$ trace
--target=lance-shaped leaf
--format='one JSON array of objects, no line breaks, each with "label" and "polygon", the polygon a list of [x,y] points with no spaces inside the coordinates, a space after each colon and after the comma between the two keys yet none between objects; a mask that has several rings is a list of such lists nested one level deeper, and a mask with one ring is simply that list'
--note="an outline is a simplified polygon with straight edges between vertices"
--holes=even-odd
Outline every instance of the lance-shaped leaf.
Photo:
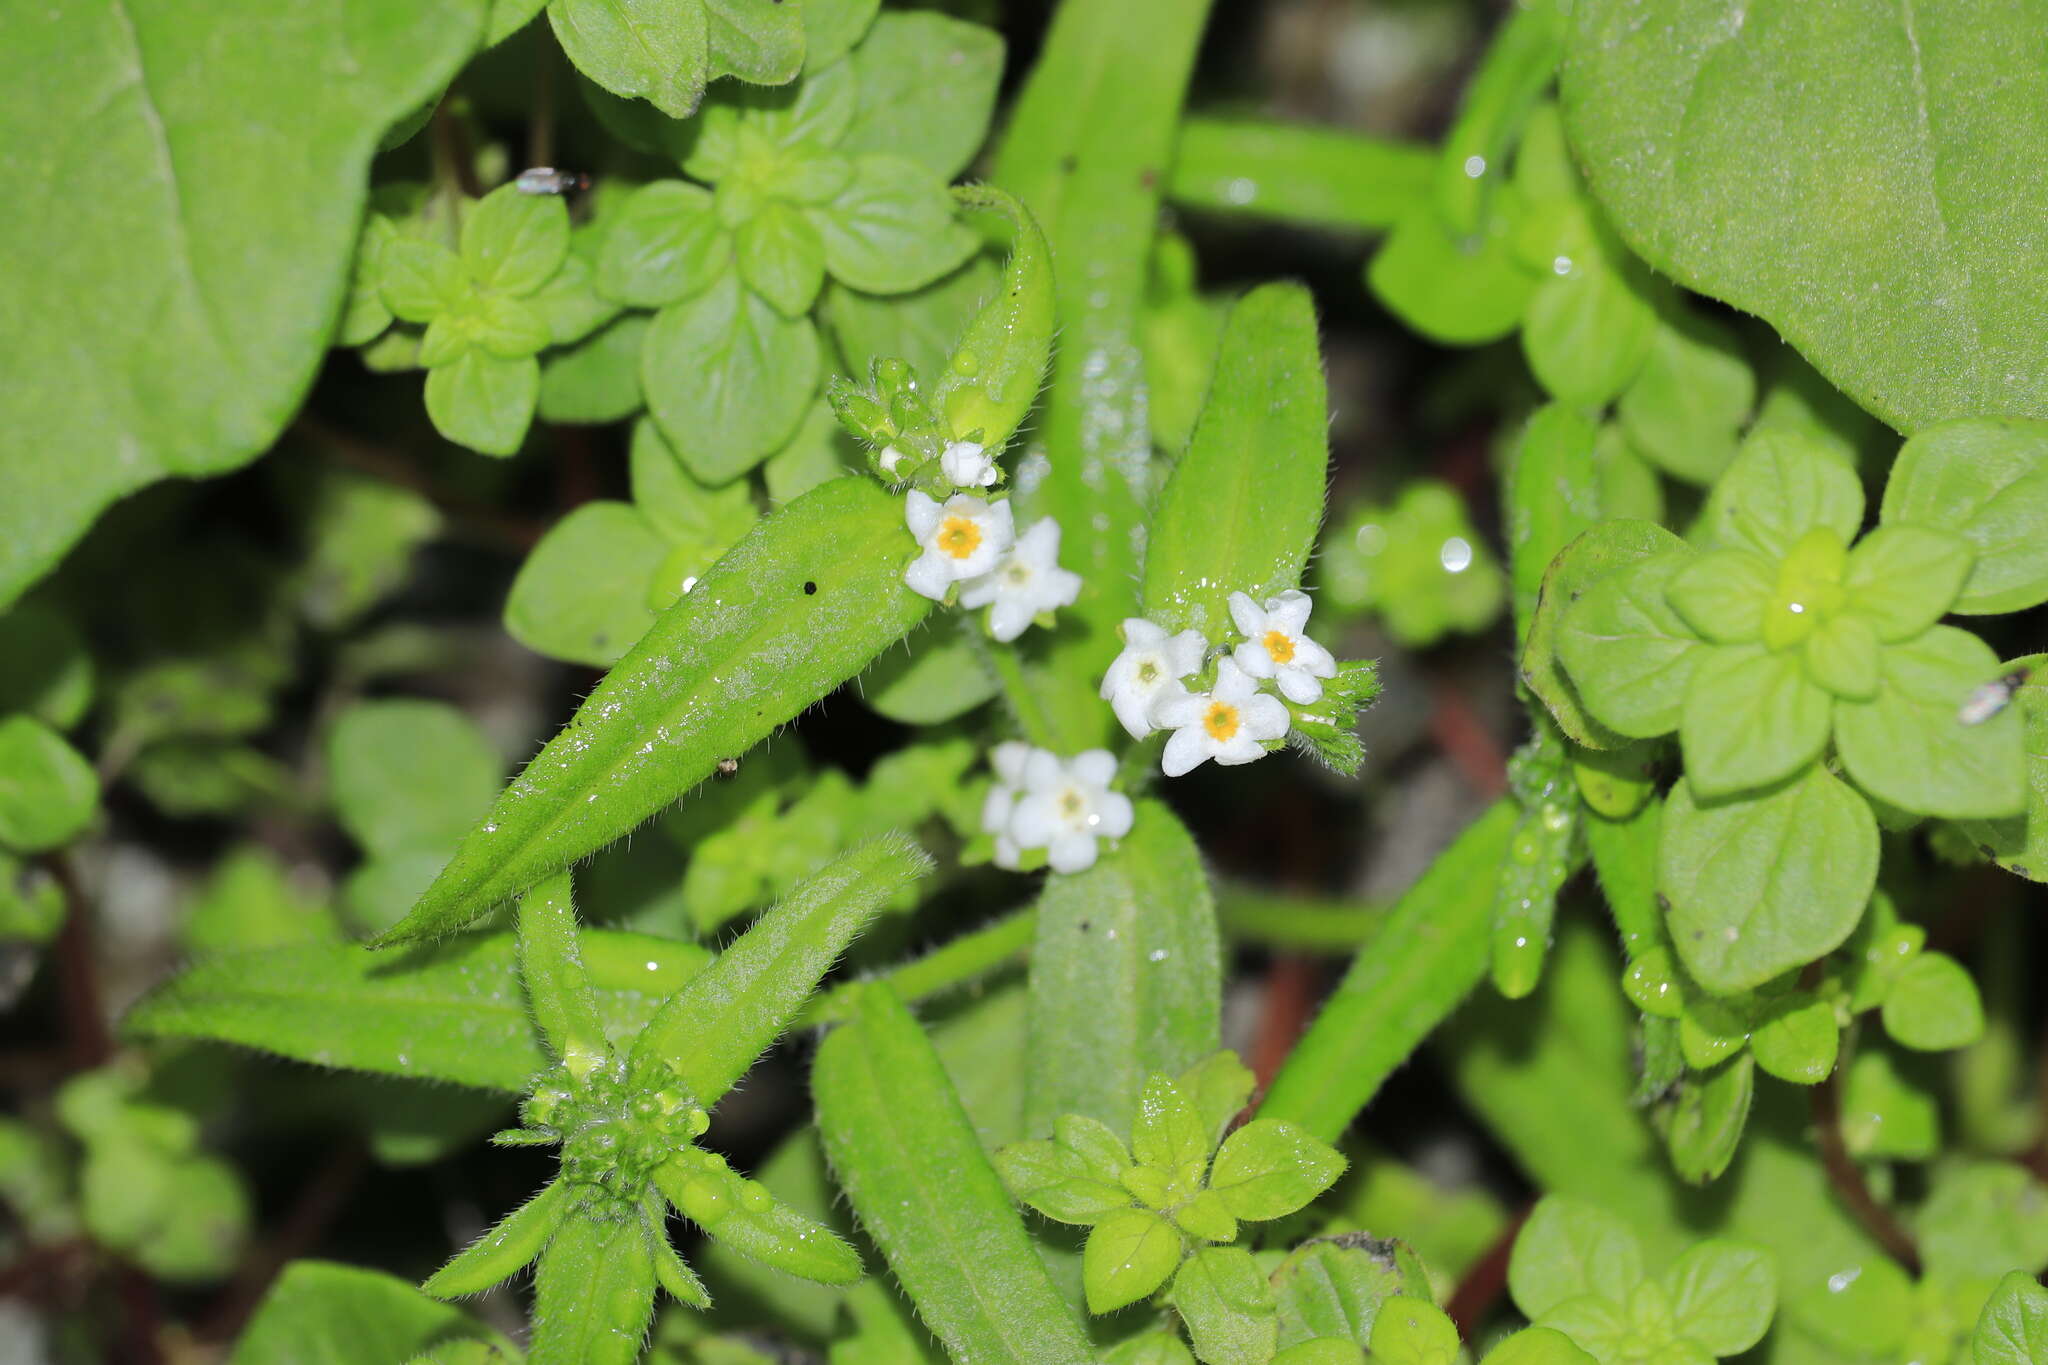
[{"label": "lance-shaped leaf", "polygon": [[[522,993],[512,934],[467,935],[402,954],[375,953],[357,944],[308,944],[210,957],[159,988],[131,1010],[122,1027],[129,1037],[209,1039],[260,1049],[308,1063],[456,1083],[521,1095],[550,1060],[540,1045]],[[630,1039],[653,1016],[658,1006],[710,962],[710,953],[698,946],[629,932],[585,930],[581,947],[607,1033],[614,1042]]]},{"label": "lance-shaped leaf", "polygon": [[656,1287],[655,1252],[649,1241],[660,1229],[650,1229],[638,1212],[603,1222],[582,1211],[565,1218],[539,1258],[528,1365],[633,1365],[640,1357]]},{"label": "lance-shaped leaf", "polygon": [[1435,163],[1429,149],[1412,143],[1386,141],[1346,130],[1252,120],[1192,117],[1183,122],[1168,189],[1169,197],[1182,206],[1345,230],[1384,229],[1427,193]]},{"label": "lance-shaped leaf", "polygon": [[1150,1073],[1177,1074],[1219,1047],[1221,971],[1213,902],[1195,845],[1175,816],[1161,803],[1141,802],[1130,835],[1086,872],[1051,878],[1040,901],[1030,980],[1032,1009],[1026,1131],[1047,1132],[1062,1114],[1084,1114],[1117,1129],[1127,1123]]},{"label": "lance-shaped leaf", "polygon": [[931,603],[903,586],[902,569],[914,548],[903,526],[901,505],[868,479],[847,478],[821,485],[758,525],[661,616],[590,695],[570,722],[506,789],[485,821],[470,833],[410,915],[376,942],[383,946],[448,932],[626,833],[710,775],[720,759],[743,752],[854,674],[923,618]]},{"label": "lance-shaped leaf", "polygon": [[521,900],[517,921],[520,972],[529,1008],[543,1044],[580,1078],[606,1059],[608,1051],[603,1023],[580,956],[570,873],[564,870],[532,889]]},{"label": "lance-shaped leaf", "polygon": [[775,1199],[760,1183],[737,1174],[717,1153],[695,1149],[657,1168],[653,1179],[664,1197],[679,1211],[728,1248],[749,1259],[807,1279],[835,1285],[852,1284],[861,1277],[861,1260],[852,1247],[829,1230]]},{"label": "lance-shaped leaf", "polygon": [[885,985],[864,990],[852,1020],[821,1043],[812,1079],[819,1125],[828,1158],[860,1218],[923,1319],[955,1359],[1061,1365],[1095,1358],[1078,1321],[1055,1289],[929,1042],[915,1021]]},{"label": "lance-shaped leaf", "polygon": [[563,1219],[570,1211],[570,1185],[557,1178],[462,1250],[422,1285],[423,1292],[446,1300],[482,1292],[517,1273],[540,1256]]},{"label": "lance-shaped leaf", "polygon": [[1172,631],[1192,627],[1215,639],[1229,631],[1228,595],[1241,590],[1258,602],[1297,586],[1322,516],[1328,464],[1327,401],[1312,301],[1306,289],[1291,283],[1258,287],[1238,303],[1227,319],[1208,396],[1185,452],[1161,494],[1147,548],[1143,595],[1146,616]]},{"label": "lance-shaped leaf", "polygon": [[634,1046],[634,1061],[665,1059],[698,1102],[708,1108],[738,1080],[797,1014],[819,981],[876,911],[932,868],[931,858],[906,836],[891,833],[863,843],[803,881],[659,1010]]},{"label": "lance-shaped leaf", "polygon": [[1011,221],[1015,235],[998,291],[972,319],[933,390],[933,403],[956,435],[972,438],[991,450],[1000,449],[1028,415],[1043,383],[1056,327],[1053,272],[1049,245],[1035,220],[1016,198],[990,185],[957,188],[952,194],[963,208],[1001,214]]}]

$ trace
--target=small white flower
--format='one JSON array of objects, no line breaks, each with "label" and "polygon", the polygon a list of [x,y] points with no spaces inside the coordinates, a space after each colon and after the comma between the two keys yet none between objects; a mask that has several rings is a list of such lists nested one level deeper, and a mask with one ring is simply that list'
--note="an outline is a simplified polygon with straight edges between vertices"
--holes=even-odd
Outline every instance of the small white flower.
[{"label": "small white flower", "polygon": [[1256,682],[1230,658],[1219,661],[1216,683],[1207,694],[1192,693],[1160,704],[1154,714],[1159,726],[1176,730],[1162,756],[1162,771],[1169,776],[1181,776],[1209,758],[1224,766],[1248,763],[1265,755],[1264,742],[1283,738],[1290,725],[1289,713],[1279,699],[1259,691]]},{"label": "small white flower", "polygon": [[1077,573],[1059,568],[1056,562],[1061,532],[1056,520],[1045,517],[1028,528],[993,572],[962,584],[959,605],[972,609],[993,604],[988,620],[989,633],[998,642],[1009,642],[1020,636],[1040,612],[1070,606],[1077,598],[1083,581]]},{"label": "small white flower", "polygon": [[877,464],[883,472],[893,478],[897,475],[900,464],[906,457],[904,453],[892,445],[884,448],[877,456]]},{"label": "small white flower", "polygon": [[1014,869],[1019,865],[1021,848],[1009,832],[1011,819],[1023,780],[1025,767],[1033,752],[1031,746],[1020,741],[1006,741],[995,748],[991,755],[991,764],[997,778],[985,798],[981,820],[984,832],[994,836],[993,862],[999,867]]},{"label": "small white flower", "polygon": [[1008,500],[990,504],[966,494],[955,494],[943,504],[914,489],[906,495],[906,523],[924,551],[906,570],[905,582],[913,591],[935,600],[942,600],[953,583],[989,573],[1014,542],[1013,514]]},{"label": "small white flower", "polygon": [[1088,750],[1064,762],[1047,750],[1034,750],[1024,768],[1024,789],[1015,802],[1008,819],[1007,830],[1021,848],[1046,848],[1048,866],[1065,874],[1084,870],[1096,861],[1098,838],[1117,839],[1130,832],[1134,812],[1129,798],[1108,788],[1116,773],[1116,761],[1107,750]]},{"label": "small white flower", "polygon": [[1099,695],[1111,703],[1116,716],[1133,738],[1143,738],[1157,727],[1153,718],[1155,706],[1186,696],[1188,691],[1179,680],[1199,669],[1208,645],[1199,632],[1191,629],[1169,636],[1165,629],[1141,618],[1127,618],[1120,629],[1126,646],[1106,672]]},{"label": "small white flower", "polygon": [[947,444],[941,456],[941,469],[945,477],[956,486],[969,489],[988,487],[996,482],[998,475],[994,461],[985,454],[983,445],[974,442],[954,441]]},{"label": "small white flower", "polygon": [[1323,689],[1320,680],[1336,676],[1336,662],[1327,649],[1302,634],[1312,607],[1310,597],[1297,590],[1287,590],[1260,607],[1243,592],[1231,593],[1228,606],[1234,622],[1247,640],[1232,652],[1236,663],[1253,678],[1274,679],[1281,694],[1298,704],[1310,704],[1320,699]]}]

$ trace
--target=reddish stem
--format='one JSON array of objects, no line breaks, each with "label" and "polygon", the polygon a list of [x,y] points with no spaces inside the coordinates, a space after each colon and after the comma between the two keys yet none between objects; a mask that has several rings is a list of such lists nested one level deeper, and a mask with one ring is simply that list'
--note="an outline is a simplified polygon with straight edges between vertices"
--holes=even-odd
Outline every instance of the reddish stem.
[{"label": "reddish stem", "polygon": [[1447,1303],[1445,1311],[1457,1327],[1461,1338],[1468,1341],[1506,1289],[1509,1263],[1515,1239],[1533,1208],[1533,1204],[1522,1208],[1510,1218],[1492,1245],[1467,1268]]},{"label": "reddish stem", "polygon": [[1918,1249],[1911,1235],[1884,1204],[1876,1198],[1846,1146],[1841,1130],[1839,1085],[1842,1068],[1838,1067],[1830,1077],[1812,1088],[1811,1109],[1824,1169],[1837,1196],[1882,1249],[1916,1276],[1921,1268]]}]

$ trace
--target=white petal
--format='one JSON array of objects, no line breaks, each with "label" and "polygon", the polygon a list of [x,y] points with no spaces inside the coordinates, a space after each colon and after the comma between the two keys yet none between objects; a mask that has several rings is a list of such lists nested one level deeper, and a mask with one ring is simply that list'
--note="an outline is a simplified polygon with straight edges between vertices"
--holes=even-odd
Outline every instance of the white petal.
[{"label": "white petal", "polygon": [[1060,784],[1065,780],[1065,769],[1058,756],[1049,750],[1034,748],[1023,769],[1022,784],[1027,791],[1041,792]]},{"label": "white petal", "polygon": [[1097,858],[1097,842],[1091,834],[1068,834],[1052,841],[1047,848],[1048,865],[1056,872],[1073,873],[1082,871],[1093,865]]},{"label": "white petal", "polygon": [[906,495],[905,510],[906,522],[913,535],[922,543],[930,538],[942,519],[944,510],[937,501],[921,491],[911,490]]},{"label": "white petal", "polygon": [[1009,740],[997,745],[991,755],[991,766],[1003,783],[1014,787],[1021,785],[1024,769],[1032,752],[1032,746],[1020,740]]},{"label": "white petal", "polygon": [[1127,732],[1135,739],[1143,739],[1155,728],[1151,720],[1151,695],[1140,691],[1133,686],[1119,689],[1109,696],[1114,713]]},{"label": "white petal", "polygon": [[999,571],[963,581],[960,588],[959,605],[969,609],[977,609],[996,600],[999,594],[998,580],[1000,575]]},{"label": "white petal", "polygon": [[1083,585],[1083,579],[1077,572],[1054,567],[1044,575],[1039,595],[1039,610],[1051,610],[1072,606],[1077,599]]},{"label": "white petal", "polygon": [[946,478],[957,486],[968,487],[982,487],[993,483],[995,477],[992,462],[985,458],[982,445],[970,442],[948,442],[941,455],[941,468]]},{"label": "white petal", "polygon": [[1104,675],[1097,694],[1103,699],[1108,701],[1118,694],[1132,678],[1134,667],[1130,649],[1126,649],[1115,658]]},{"label": "white petal", "polygon": [[1009,822],[1009,832],[1023,848],[1044,847],[1066,830],[1057,816],[1056,798],[1048,793],[1033,793],[1018,801]]},{"label": "white petal", "polygon": [[1256,682],[1230,657],[1219,661],[1217,680],[1211,694],[1216,699],[1239,705],[1252,697],[1257,690]]},{"label": "white petal", "polygon": [[903,452],[892,446],[887,446],[877,456],[877,463],[884,473],[894,476],[897,472],[899,464],[906,458]]},{"label": "white petal", "polygon": [[1100,819],[1095,831],[1099,836],[1116,839],[1128,833],[1133,822],[1133,807],[1129,798],[1121,793],[1109,792],[1100,797],[1096,807],[1096,812]]},{"label": "white petal", "polygon": [[1252,762],[1265,756],[1266,750],[1246,733],[1241,731],[1235,737],[1217,747],[1213,757],[1219,766],[1236,766]]},{"label": "white petal", "polygon": [[1012,870],[1019,868],[1021,857],[1021,849],[1014,839],[1006,834],[997,836],[994,841],[993,862],[997,867]]},{"label": "white petal", "polygon": [[1105,787],[1114,779],[1117,769],[1117,760],[1107,749],[1091,749],[1077,755],[1069,761],[1068,770],[1078,781],[1093,787]]},{"label": "white petal", "polygon": [[943,555],[928,549],[907,568],[904,581],[911,590],[934,600],[943,600],[954,579],[949,564]]},{"label": "white petal", "polygon": [[1304,669],[1290,665],[1277,669],[1276,680],[1279,690],[1288,700],[1304,705],[1312,703],[1320,699],[1323,690],[1320,682]]},{"label": "white petal", "polygon": [[1249,596],[1242,592],[1232,592],[1228,600],[1229,612],[1240,633],[1249,638],[1255,638],[1264,632],[1266,625],[1265,615]]},{"label": "white petal", "polygon": [[1303,631],[1312,609],[1312,599],[1299,590],[1289,589],[1267,603],[1269,623],[1297,636]]},{"label": "white petal", "polygon": [[1054,518],[1046,517],[1036,522],[1016,539],[1015,555],[1037,568],[1048,569],[1055,565],[1060,541],[1060,528]]},{"label": "white petal", "polygon": [[1001,595],[990,610],[987,622],[988,633],[994,640],[1004,643],[1014,641],[1030,626],[1036,614],[1032,604],[1016,595]]},{"label": "white petal", "polygon": [[1010,788],[1000,785],[994,785],[985,798],[981,814],[981,827],[984,833],[995,834],[1004,832],[1009,822],[1015,803],[1015,794]]},{"label": "white petal", "polygon": [[1007,541],[999,543],[989,534],[985,522],[982,542],[976,549],[964,558],[948,561],[956,578],[963,580],[992,574],[1008,546]]},{"label": "white petal", "polygon": [[1323,646],[1305,636],[1296,638],[1296,652],[1293,664],[1314,676],[1322,678],[1333,678],[1336,672],[1336,663],[1330,652]]},{"label": "white petal", "polygon": [[1203,731],[1196,726],[1189,726],[1177,730],[1166,745],[1162,757],[1162,772],[1171,778],[1183,775],[1211,756],[1213,746]]},{"label": "white petal", "polygon": [[1121,624],[1121,634],[1128,647],[1151,647],[1167,639],[1167,632],[1161,627],[1142,618],[1125,618]]},{"label": "white petal", "polygon": [[1175,677],[1184,677],[1198,670],[1208,649],[1208,643],[1198,630],[1189,629],[1181,632],[1167,642],[1165,653],[1169,672]]},{"label": "white petal", "polygon": [[1247,700],[1242,707],[1243,727],[1241,734],[1258,741],[1279,739],[1286,734],[1291,723],[1290,714],[1280,700],[1268,694],[1259,694]]},{"label": "white petal", "polygon": [[1209,700],[1206,696],[1190,692],[1182,685],[1174,684],[1181,687],[1178,695],[1161,692],[1155,699],[1150,713],[1155,727],[1180,729],[1199,725]]},{"label": "white petal", "polygon": [[1248,641],[1235,647],[1230,657],[1243,671],[1253,677],[1262,679],[1274,676],[1275,667],[1270,654],[1262,643]]},{"label": "white petal", "polygon": [[988,510],[992,524],[997,528],[1003,544],[1007,547],[1015,539],[1013,512],[1011,504],[1007,498],[990,506]]}]

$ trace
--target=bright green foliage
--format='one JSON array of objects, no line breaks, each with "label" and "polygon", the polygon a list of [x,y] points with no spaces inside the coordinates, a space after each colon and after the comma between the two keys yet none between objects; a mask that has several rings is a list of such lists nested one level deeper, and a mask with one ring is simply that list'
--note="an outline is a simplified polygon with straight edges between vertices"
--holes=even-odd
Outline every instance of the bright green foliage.
[{"label": "bright green foliage", "polygon": [[925,1035],[885,985],[864,989],[851,1020],[822,1043],[812,1076],[820,1133],[838,1180],[924,1322],[956,1358],[1069,1365],[1090,1355],[1080,1324],[1054,1288]]},{"label": "bright green foliage", "polygon": [[26,713],[61,731],[74,727],[84,718],[94,699],[96,681],[92,659],[75,625],[62,613],[44,602],[29,600],[0,615],[0,715]]},{"label": "bright green foliage", "polygon": [[1494,986],[1507,998],[1522,998],[1537,987],[1547,949],[1559,890],[1583,856],[1579,842],[1579,805],[1566,765],[1566,740],[1539,716],[1536,731],[1509,763],[1509,780],[1521,813],[1500,871],[1493,915],[1490,966]]},{"label": "bright green foliage", "polygon": [[[1595,749],[1619,749],[1633,737],[1616,733],[1591,715],[1562,663],[1561,624],[1567,610],[1604,580],[1618,578],[1621,570],[1680,548],[1683,542],[1653,522],[1623,519],[1603,522],[1567,545],[1545,571],[1526,633],[1520,668],[1521,682],[1548,707],[1557,724],[1573,742]],[[1599,596],[1630,626],[1631,640],[1607,655],[1609,662],[1627,670],[1626,679],[1609,678],[1602,692],[1609,708],[1619,708],[1636,729],[1663,713],[1666,703],[1661,690],[1685,678],[1691,656],[1690,642],[1670,634],[1668,617],[1652,601],[1640,603],[1621,594],[1619,583]],[[1590,647],[1591,642],[1574,642],[1574,651]]]},{"label": "bright green foliage", "polygon": [[[1401,1243],[1376,1240],[1367,1234],[1352,1233],[1313,1239],[1292,1250],[1271,1272],[1277,1313],[1278,1339],[1284,1361],[1286,1350],[1313,1346],[1333,1360],[1358,1361],[1358,1353],[1370,1344],[1377,1316],[1384,1305],[1398,1296],[1419,1299],[1429,1295],[1429,1279],[1416,1255]],[[1349,1346],[1348,1356],[1333,1348]]]},{"label": "bright green foliage", "polygon": [[89,763],[47,724],[25,713],[0,718],[0,848],[19,853],[36,853],[56,849],[79,835],[92,819],[99,803],[99,782]]},{"label": "bright green foliage", "polygon": [[[857,98],[842,150],[851,155],[876,153],[904,156],[948,181],[966,170],[979,148],[991,118],[1004,58],[1003,43],[993,30],[930,10],[888,11],[878,14],[850,58],[857,80]],[[807,12],[807,22],[816,23],[816,14]],[[841,0],[840,8],[860,9]]]},{"label": "bright green foliage", "polygon": [[[450,1353],[467,1343],[512,1355],[512,1344],[457,1308],[431,1299],[404,1281],[378,1272],[326,1261],[298,1260],[286,1267],[254,1316],[230,1359],[232,1365],[300,1365],[307,1361],[455,1359]],[[482,1362],[492,1358],[487,1352],[474,1358]]]},{"label": "bright green foliage", "polygon": [[233,852],[220,863],[190,909],[184,926],[183,943],[194,956],[339,939],[341,931],[329,906],[296,884],[275,854],[254,843]]},{"label": "bright green foliage", "polygon": [[1370,1342],[1373,1360],[1391,1365],[1456,1365],[1460,1346],[1457,1328],[1444,1313],[1427,1300],[1397,1296],[1382,1305],[1376,1317]]},{"label": "bright green foliage", "polygon": [[1969,540],[1974,554],[1968,577],[1951,609],[1968,614],[2015,611],[2048,600],[2048,560],[2035,529],[2048,510],[2048,427],[2036,421],[1975,419],[1940,423],[1922,429],[1903,445],[1883,497],[1883,522],[1938,527]]},{"label": "bright green foliage", "polygon": [[694,114],[709,81],[729,75],[754,84],[779,85],[792,80],[805,65],[805,35],[801,7],[779,5],[774,0],[548,0],[549,22],[565,53],[584,74],[614,95],[643,98],[673,119]]},{"label": "bright green foliage", "polygon": [[1509,1283],[1517,1306],[1540,1326],[1558,1330],[1604,1365],[1651,1359],[1690,1360],[1738,1355],[1754,1346],[1768,1329],[1777,1301],[1777,1268],[1764,1248],[1736,1241],[1710,1240],[1694,1244],[1657,1279],[1647,1276],[1638,1239],[1624,1223],[1594,1206],[1553,1195],[1543,1200],[1518,1235],[1509,1268]]},{"label": "bright green foliage", "polygon": [[1532,413],[1515,446],[1507,481],[1509,542],[1518,637],[1527,638],[1544,577],[1558,554],[1597,524],[1619,518],[1657,519],[1662,513],[1662,496],[1652,471],[1612,426],[1600,426],[1572,407],[1552,402]]},{"label": "bright green foliage", "polygon": [[2028,1365],[2048,1354],[2048,1293],[2029,1274],[2016,1270],[1999,1282],[1976,1324],[1973,1339],[1975,1365]]},{"label": "bright green foliage", "polygon": [[1388,506],[1362,504],[1343,514],[1323,541],[1315,570],[1321,601],[1347,612],[1374,612],[1394,640],[1413,648],[1427,647],[1451,633],[1474,633],[1486,629],[1497,618],[1505,596],[1505,578],[1485,538],[1472,525],[1464,503],[1451,488],[1434,480],[1411,481]]},{"label": "bright green foliage", "polygon": [[[115,498],[163,476],[213,473],[244,464],[276,438],[308,386],[334,319],[361,220],[364,171],[383,129],[436,93],[472,48],[484,18],[479,0],[381,0],[342,11],[239,0],[207,9],[201,26],[179,5],[131,13],[111,4],[10,30],[0,81],[10,93],[7,172],[17,183],[47,186],[46,210],[11,216],[0,239],[5,259],[46,263],[17,282],[0,323],[11,343],[4,427],[36,436],[12,443],[0,467],[0,607],[11,603]],[[75,164],[67,130],[90,120],[96,131],[91,164]],[[269,136],[252,145],[246,118],[263,107]]]},{"label": "bright green foliage", "polygon": [[1653,267],[1765,320],[1859,402],[1909,432],[1942,418],[1987,413],[2040,416],[2045,404],[2037,318],[2044,286],[2016,224],[2031,220],[2048,198],[2048,177],[2012,168],[2034,138],[2048,79],[2025,48],[2042,15],[2027,3],[1988,14],[1970,6],[1922,5],[1903,13],[1877,3],[1794,7],[1780,22],[1750,23],[1731,46],[1731,8],[1682,0],[1597,0],[1576,8],[1562,87],[1574,145],[1603,204]]},{"label": "bright green foliage", "polygon": [[1426,149],[1328,128],[1233,119],[1190,117],[1181,129],[1167,194],[1180,205],[1209,212],[1248,214],[1346,230],[1386,228],[1429,191],[1435,161]]},{"label": "bright green foliage", "polygon": [[899,507],[868,480],[842,479],[819,487],[759,525],[665,613],[588,698],[576,717],[504,792],[483,824],[473,829],[409,918],[381,941],[395,942],[451,931],[552,872],[614,840],[709,775],[721,758],[736,755],[853,674],[923,617],[930,604],[901,585],[901,564],[912,546],[901,526]]},{"label": "bright green foliage", "polygon": [[1839,1030],[1834,1003],[1812,992],[1796,989],[1783,977],[1753,991],[1709,996],[1686,978],[1665,948],[1658,947],[1634,956],[1624,977],[1623,989],[1646,1016],[1677,1021],[1680,1052],[1687,1066],[1702,1073],[1749,1048],[1761,1069],[1788,1082],[1813,1085],[1827,1078],[1834,1070],[1839,1044]]},{"label": "bright green foliage", "polygon": [[177,1283],[206,1283],[222,1278],[236,1266],[251,1224],[250,1194],[235,1166],[200,1149],[198,1121],[188,1112],[153,1099],[143,1092],[143,1079],[132,1070],[108,1068],[78,1074],[57,1093],[57,1118],[84,1149],[77,1186],[84,1229],[100,1244],[129,1257],[158,1277]]},{"label": "bright green foliage", "polygon": [[1187,1319],[1197,1357],[1210,1362],[1264,1361],[1277,1340],[1276,1308],[1270,1288],[1243,1252],[1234,1252],[1240,1223],[1279,1219],[1307,1205],[1339,1177],[1346,1162],[1334,1149],[1290,1122],[1261,1117],[1224,1136],[1229,1123],[1250,1097],[1253,1077],[1228,1053],[1212,1055],[1175,1078],[1156,1073],[1148,1078],[1128,1121],[1129,1143],[1091,1116],[1068,1114],[1055,1121],[1053,1139],[1012,1144],[997,1151],[997,1166],[1013,1195],[1049,1218],[1090,1227],[1083,1265],[1088,1306],[1095,1313],[1112,1312],[1168,1286],[1166,1297]]}]

